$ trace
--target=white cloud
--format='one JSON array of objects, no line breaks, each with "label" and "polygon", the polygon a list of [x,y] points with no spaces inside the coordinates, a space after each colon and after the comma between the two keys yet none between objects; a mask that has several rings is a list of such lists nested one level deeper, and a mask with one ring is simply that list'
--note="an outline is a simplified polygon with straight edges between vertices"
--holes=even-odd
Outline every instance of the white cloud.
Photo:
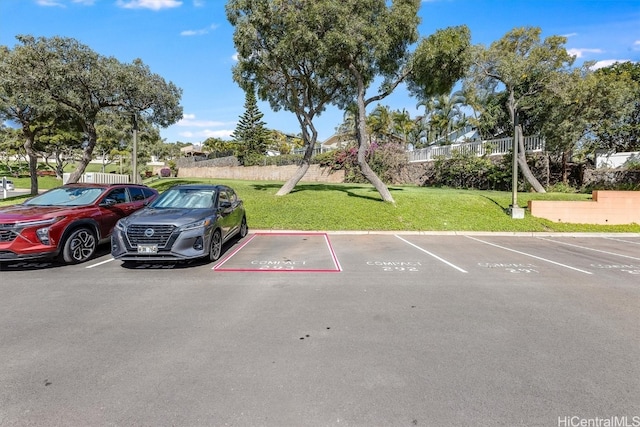
[{"label": "white cloud", "polygon": [[195,114],[186,113],[188,114],[183,114],[183,118],[175,125],[184,128],[188,128],[182,130],[178,133],[180,137],[191,139],[199,139],[203,140],[210,137],[221,138],[229,138],[233,131],[229,129],[222,129],[220,128],[235,127],[236,123],[223,122],[210,120],[197,120]]},{"label": "white cloud", "polygon": [[66,7],[65,5],[57,1],[53,0],[37,0],[37,4],[40,6],[51,7]]},{"label": "white cloud", "polygon": [[233,132],[232,130],[205,130],[197,132],[187,131],[180,132],[178,136],[188,139],[198,139],[203,140],[211,137],[214,138],[219,138],[224,139],[229,138]]},{"label": "white cloud", "polygon": [[579,48],[575,48],[571,49],[566,50],[570,55],[575,56],[577,57],[575,58],[581,58],[583,57],[585,53],[603,53],[603,50],[599,49]]},{"label": "white cloud", "polygon": [[633,50],[640,50],[640,40],[636,40],[633,44]]},{"label": "white cloud", "polygon": [[[36,0],[36,4],[40,6],[51,7],[58,7],[67,8],[66,4],[62,0]],[[96,0],[71,0],[72,3],[90,6],[94,4]]]},{"label": "white cloud", "polygon": [[206,138],[222,138],[220,139],[230,138],[232,133],[233,133],[233,130],[229,130],[225,129],[226,130],[214,130],[216,131],[208,130],[204,130],[204,131],[200,133]]},{"label": "white cloud", "polygon": [[604,60],[596,62],[592,67],[589,67],[593,70],[595,70],[613,65],[613,64],[618,62],[619,63],[629,62],[631,60],[625,59],[611,59],[607,60]]},{"label": "white cloud", "polygon": [[145,9],[158,10],[170,8],[178,7],[182,5],[182,1],[176,0],[118,0],[116,4],[120,7],[127,9]]},{"label": "white cloud", "polygon": [[195,114],[183,114],[183,118],[175,124],[178,126],[187,127],[196,127],[200,128],[205,127],[218,127],[227,125],[228,123],[218,121],[206,120],[196,120]]},{"label": "white cloud", "polygon": [[238,61],[239,55],[237,52],[233,55],[232,56],[232,60],[236,62]]},{"label": "white cloud", "polygon": [[578,33],[573,32],[575,33],[570,33],[562,35],[562,36],[567,38],[574,37],[578,35]]},{"label": "white cloud", "polygon": [[205,4],[204,0],[193,0],[193,6],[196,7],[203,7]]},{"label": "white cloud", "polygon": [[202,29],[196,30],[186,30],[181,32],[180,35],[185,36],[192,36],[205,35],[209,33],[211,31],[216,29],[217,25],[213,24],[208,27]]}]

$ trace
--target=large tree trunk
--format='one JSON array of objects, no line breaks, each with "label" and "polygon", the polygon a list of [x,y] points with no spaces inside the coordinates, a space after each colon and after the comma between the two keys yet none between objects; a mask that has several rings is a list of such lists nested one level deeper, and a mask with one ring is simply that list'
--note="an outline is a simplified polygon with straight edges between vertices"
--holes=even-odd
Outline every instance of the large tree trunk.
[{"label": "large tree trunk", "polygon": [[285,183],[278,191],[276,194],[278,196],[283,196],[289,194],[295,187],[298,183],[304,176],[308,170],[310,166],[309,162],[304,162],[303,162],[296,171],[294,175],[288,180]]},{"label": "large tree trunk", "polygon": [[30,180],[30,194],[34,196],[38,194],[39,191],[38,186],[37,163],[38,158],[37,153],[34,149],[35,135],[29,132],[25,132],[25,128],[23,125],[23,134],[25,137],[24,147],[28,157]]},{"label": "large tree trunk", "polygon": [[541,193],[546,193],[545,189],[533,174],[530,169],[527,163],[526,158],[526,154],[524,144],[524,139],[522,129],[519,124],[515,129],[518,134],[517,137],[519,150],[518,151],[518,163],[522,172],[523,176],[536,192]]},{"label": "large tree trunk", "polygon": [[[305,153],[301,164],[294,175],[280,188],[276,194],[278,196],[283,196],[290,193],[304,176],[310,167],[310,162],[317,139],[317,132],[310,119],[311,118],[306,119],[303,117],[298,116],[298,119],[301,125],[303,138],[307,145]],[[308,123],[307,127],[304,123]],[[311,133],[309,135],[309,128]]]},{"label": "large tree trunk", "polygon": [[395,202],[390,192],[387,187],[384,183],[371,168],[366,161],[366,146],[360,146],[358,152],[358,164],[360,168],[361,172],[365,177],[376,189],[379,193],[383,200],[383,201],[388,202],[395,204]]},{"label": "large tree trunk", "polygon": [[97,135],[94,127],[88,127],[85,131],[87,135],[88,139],[87,146],[83,148],[82,156],[76,169],[76,170],[71,173],[67,183],[77,183],[86,169],[87,165],[91,162],[93,155],[92,153],[97,141]]},{"label": "large tree trunk", "polygon": [[357,109],[356,138],[358,142],[358,164],[363,175],[376,189],[379,193],[383,201],[395,204],[395,201],[387,187],[383,182],[370,167],[366,161],[366,151],[370,144],[367,139],[366,124],[366,107],[364,99],[365,89],[361,78],[353,66],[351,68],[358,79]]}]

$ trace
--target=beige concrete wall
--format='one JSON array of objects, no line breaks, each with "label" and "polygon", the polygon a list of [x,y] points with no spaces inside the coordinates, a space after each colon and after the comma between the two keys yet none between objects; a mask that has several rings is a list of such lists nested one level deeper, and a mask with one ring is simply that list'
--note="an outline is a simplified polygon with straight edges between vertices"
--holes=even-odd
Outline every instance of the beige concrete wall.
[{"label": "beige concrete wall", "polygon": [[[295,164],[287,166],[261,166],[239,167],[229,167],[187,168],[181,167],[178,171],[178,177],[183,178],[208,178],[269,181],[286,181],[293,176],[298,168]],[[339,183],[344,182],[344,171],[331,172],[330,169],[321,167],[318,165],[310,165],[309,169],[303,178],[301,182],[316,182]]]},{"label": "beige concrete wall", "polygon": [[622,224],[640,223],[640,191],[600,191],[593,191],[592,201],[529,201],[528,206],[532,216],[544,218],[556,222],[611,225]]}]

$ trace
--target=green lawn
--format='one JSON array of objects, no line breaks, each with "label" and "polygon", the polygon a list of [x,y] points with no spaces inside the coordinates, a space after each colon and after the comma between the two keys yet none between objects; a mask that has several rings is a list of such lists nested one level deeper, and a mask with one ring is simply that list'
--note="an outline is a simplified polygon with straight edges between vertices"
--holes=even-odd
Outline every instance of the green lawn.
[{"label": "green lawn", "polygon": [[[278,182],[258,181],[166,179],[157,179],[148,183],[162,191],[176,183],[213,182],[226,184],[234,188],[244,201],[247,212],[249,227],[253,229],[294,230],[321,230],[330,231],[341,230],[374,231],[378,230],[401,231],[477,231],[532,232],[556,231],[563,232],[640,232],[640,225],[611,226],[568,224],[560,224],[532,217],[527,213],[524,219],[516,220],[507,215],[506,210],[511,202],[511,192],[463,190],[406,186],[391,186],[390,190],[396,202],[395,206],[381,201],[377,192],[371,185],[300,183],[291,194],[283,197],[275,196],[282,183]],[[549,193],[545,194],[519,193],[518,198],[519,206],[526,206],[528,200],[588,200],[592,196],[584,194]],[[3,205],[20,202],[20,197],[0,202]]]},{"label": "green lawn", "polygon": [[[274,196],[283,183],[254,181],[168,179],[155,181],[149,184],[162,191],[177,182],[216,182],[229,185],[236,190],[245,203],[250,228],[257,229],[290,230],[347,230],[370,231],[380,230],[399,231],[483,231],[528,232],[556,231],[567,232],[640,232],[640,225],[606,226],[567,224],[559,224],[527,215],[521,220],[512,219],[506,212],[512,197],[510,192],[464,190],[407,186],[391,186],[390,190],[396,202],[396,206],[382,202],[376,190],[371,185],[300,183],[291,194],[283,197]],[[518,200],[520,206],[526,206],[528,200],[588,200],[592,197],[587,194],[544,193],[519,193]]]}]

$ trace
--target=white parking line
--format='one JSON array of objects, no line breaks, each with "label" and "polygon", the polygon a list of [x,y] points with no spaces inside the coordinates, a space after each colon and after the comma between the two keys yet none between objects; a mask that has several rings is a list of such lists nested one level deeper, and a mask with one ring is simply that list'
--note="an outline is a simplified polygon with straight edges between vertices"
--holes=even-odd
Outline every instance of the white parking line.
[{"label": "white parking line", "polygon": [[617,241],[631,244],[640,245],[640,242],[638,241],[633,241],[621,239],[620,238],[604,237],[605,239]]},{"label": "white parking line", "polygon": [[457,270],[463,273],[467,273],[467,271],[453,264],[434,254],[412,243],[397,235],[394,236],[396,237],[404,242],[417,249],[444,263]]},{"label": "white parking line", "polygon": [[578,248],[592,251],[621,257],[636,260],[640,260],[640,258],[621,254],[602,250],[587,247],[578,245],[572,244],[565,242],[555,240],[539,237],[538,239],[552,242],[564,245]]},{"label": "white parking line", "polygon": [[464,236],[468,238],[482,243],[502,249],[516,253],[536,259],[556,265],[573,270],[587,274],[594,274],[588,271],[579,269],[565,264],[559,263],[555,261],[540,257],[513,249],[482,240],[466,235]]},{"label": "white parking line", "polygon": [[104,261],[94,264],[90,265],[86,267],[84,267],[88,269],[92,268],[108,263],[115,260],[114,258],[111,258]]},{"label": "white parking line", "polygon": [[329,240],[328,234],[324,234],[324,236],[328,249],[331,254],[334,265],[337,271],[342,271],[342,269],[336,254]]},{"label": "white parking line", "polygon": [[242,249],[250,243],[258,234],[252,234],[249,238],[245,239],[245,241],[237,248],[225,257],[217,262],[212,268],[212,270],[216,270],[220,268],[222,265],[228,261]]}]

